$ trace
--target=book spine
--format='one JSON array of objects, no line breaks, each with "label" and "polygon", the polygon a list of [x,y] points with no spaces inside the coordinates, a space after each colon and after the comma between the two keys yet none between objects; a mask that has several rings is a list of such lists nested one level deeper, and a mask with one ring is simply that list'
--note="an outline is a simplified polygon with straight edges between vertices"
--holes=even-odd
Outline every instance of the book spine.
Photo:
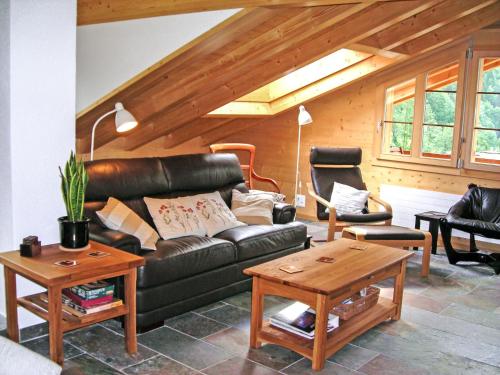
[{"label": "book spine", "polygon": [[108,286],[91,290],[85,289],[79,286],[75,286],[70,288],[71,291],[83,299],[87,299],[87,300],[100,298],[109,295],[113,295],[114,289],[114,285],[110,285]]},{"label": "book spine", "polygon": [[111,295],[106,295],[106,296],[94,299],[87,300],[82,298],[78,295],[74,294],[71,290],[63,290],[63,293],[68,297],[75,303],[85,308],[89,308],[98,305],[105,303],[111,302],[113,300],[113,296]]}]

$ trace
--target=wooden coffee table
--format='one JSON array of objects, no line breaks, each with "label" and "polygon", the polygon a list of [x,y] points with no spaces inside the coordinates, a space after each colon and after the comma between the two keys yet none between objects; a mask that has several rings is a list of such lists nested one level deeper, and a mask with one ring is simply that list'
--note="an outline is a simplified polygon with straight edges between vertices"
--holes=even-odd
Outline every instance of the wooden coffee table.
[{"label": "wooden coffee table", "polygon": [[[413,255],[411,252],[380,245],[346,239],[340,239],[330,243],[245,269],[244,273],[253,277],[251,326],[250,345],[254,348],[259,348],[262,342],[273,343],[290,349],[312,360],[312,369],[321,370],[324,366],[325,359],[343,347],[356,337],[378,324],[388,319],[400,320],[406,264],[407,259]],[[315,340],[309,340],[274,327],[267,322],[263,322],[263,313],[264,295],[275,295],[303,302],[316,310]],[[328,313],[334,306],[365,287],[389,278],[395,278],[393,299],[379,298],[378,304],[347,321],[342,321],[340,327],[327,334]],[[291,265],[302,267],[302,272],[291,274],[281,271],[280,266]],[[331,257],[335,259],[334,263],[325,263],[316,261],[321,257]],[[366,250],[356,250],[349,247],[353,245],[365,246]]]},{"label": "wooden coffee table", "polygon": [[[5,288],[6,293],[7,327],[8,337],[15,342],[19,341],[17,306],[21,306],[43,319],[48,321],[49,331],[50,356],[53,361],[62,365],[64,360],[63,345],[63,333],[99,322],[120,316],[125,316],[125,340],[127,352],[131,354],[137,352],[136,323],[136,267],[144,264],[144,258],[96,242],[90,241],[90,249],[77,253],[62,252],[57,244],[43,246],[41,255],[33,258],[21,257],[19,251],[0,253],[0,263],[4,265]],[[124,304],[107,310],[78,317],[63,312],[61,295],[62,289],[94,281],[119,276],[124,276]],[[17,298],[16,293],[16,274],[47,288],[48,304],[41,299],[41,293]],[[76,260],[78,265],[68,268],[53,264],[62,260]],[[97,258],[90,257],[89,253],[98,250],[111,254],[105,257]]]}]

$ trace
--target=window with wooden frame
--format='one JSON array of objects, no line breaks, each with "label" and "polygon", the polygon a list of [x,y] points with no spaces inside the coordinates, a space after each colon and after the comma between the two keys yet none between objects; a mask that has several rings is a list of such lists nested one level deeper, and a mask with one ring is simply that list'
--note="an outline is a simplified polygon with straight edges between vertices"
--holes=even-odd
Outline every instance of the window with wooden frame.
[{"label": "window with wooden frame", "polygon": [[465,168],[500,172],[500,51],[473,51],[470,69],[470,77],[466,110],[468,127],[465,132],[465,153],[464,158]]},{"label": "window with wooden frame", "polygon": [[461,109],[463,78],[463,71],[462,62],[455,61],[420,73],[413,77],[383,86],[384,109],[383,118],[378,129],[381,136],[379,159],[397,160],[414,163],[438,165],[451,167],[456,165],[459,145],[461,117]]}]

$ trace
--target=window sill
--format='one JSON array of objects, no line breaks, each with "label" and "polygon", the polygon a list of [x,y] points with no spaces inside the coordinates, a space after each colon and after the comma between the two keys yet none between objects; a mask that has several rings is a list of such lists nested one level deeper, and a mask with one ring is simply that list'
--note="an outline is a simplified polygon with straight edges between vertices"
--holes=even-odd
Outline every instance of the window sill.
[{"label": "window sill", "polygon": [[460,169],[453,167],[438,166],[434,165],[420,164],[412,162],[397,160],[385,160],[381,158],[375,158],[371,164],[373,166],[396,169],[408,170],[424,172],[441,174],[458,176],[476,178],[482,178],[484,179],[498,181],[499,177],[499,173],[497,172],[473,170],[464,168]]}]

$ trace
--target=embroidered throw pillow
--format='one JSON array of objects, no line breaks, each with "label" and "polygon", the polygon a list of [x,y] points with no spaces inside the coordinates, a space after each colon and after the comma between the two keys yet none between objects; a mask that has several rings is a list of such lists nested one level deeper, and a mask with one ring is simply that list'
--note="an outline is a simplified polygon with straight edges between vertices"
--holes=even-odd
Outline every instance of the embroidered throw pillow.
[{"label": "embroidered throw pillow", "polygon": [[273,214],[274,202],[270,197],[265,195],[246,194],[234,189],[232,191],[232,197],[231,210],[238,220],[247,224],[266,224],[273,225]]},{"label": "embroidered throw pillow", "polygon": [[144,200],[147,206],[149,212],[161,237],[166,240],[193,235],[206,236],[206,230],[197,213],[190,197],[181,197],[173,199],[161,199],[144,197]]},{"label": "embroidered throw pillow", "polygon": [[111,229],[120,231],[137,237],[140,241],[142,248],[153,250],[156,250],[156,243],[160,238],[157,232],[153,228],[131,209],[120,201],[112,197],[110,197],[102,210],[96,212],[97,216],[101,219],[105,226]]},{"label": "embroidered throw pillow", "polygon": [[[361,214],[366,204],[368,197],[370,193],[368,191],[360,190],[354,188],[350,186],[335,182],[334,184],[330,202],[334,205],[336,209],[337,215],[346,214]],[[328,212],[327,208],[324,212]]]},{"label": "embroidered throw pillow", "polygon": [[218,191],[212,193],[195,195],[191,197],[193,204],[200,219],[206,229],[208,236],[212,237],[212,236],[225,230],[240,226],[246,225],[245,223],[239,222],[235,216],[231,211],[222,198]]}]

